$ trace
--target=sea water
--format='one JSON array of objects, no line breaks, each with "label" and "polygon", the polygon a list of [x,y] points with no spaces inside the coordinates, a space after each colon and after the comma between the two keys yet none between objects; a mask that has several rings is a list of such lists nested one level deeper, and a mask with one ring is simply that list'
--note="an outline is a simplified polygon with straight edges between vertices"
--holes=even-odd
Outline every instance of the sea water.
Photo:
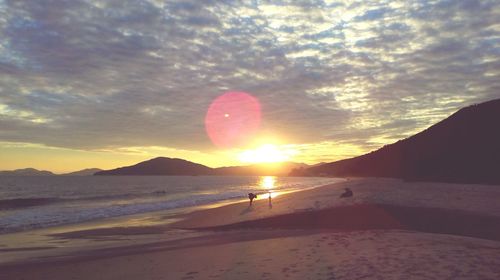
[{"label": "sea water", "polygon": [[339,179],[331,178],[248,176],[36,176],[28,177],[16,176],[0,177],[0,233],[16,232],[65,224],[71,224],[100,219],[171,209],[178,209],[240,199],[245,199],[248,193],[286,192],[312,188],[339,181]]}]

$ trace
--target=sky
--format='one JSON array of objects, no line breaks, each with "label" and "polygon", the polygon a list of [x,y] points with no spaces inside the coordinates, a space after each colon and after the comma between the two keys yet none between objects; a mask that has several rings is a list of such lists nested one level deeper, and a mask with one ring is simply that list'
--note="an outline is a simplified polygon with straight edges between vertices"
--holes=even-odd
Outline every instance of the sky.
[{"label": "sky", "polygon": [[[63,172],[92,167],[111,168],[134,163],[157,156],[178,157],[215,167],[242,163],[249,157],[276,153],[275,157],[310,164],[356,156],[412,135],[445,118],[462,107],[500,97],[500,2],[467,0],[425,1],[199,1],[119,0],[115,1],[45,0],[30,1],[0,0],[0,170],[28,167]],[[225,147],[215,145],[205,131],[205,118],[211,103],[226,92],[246,92],[260,102],[260,125],[244,145]]]}]

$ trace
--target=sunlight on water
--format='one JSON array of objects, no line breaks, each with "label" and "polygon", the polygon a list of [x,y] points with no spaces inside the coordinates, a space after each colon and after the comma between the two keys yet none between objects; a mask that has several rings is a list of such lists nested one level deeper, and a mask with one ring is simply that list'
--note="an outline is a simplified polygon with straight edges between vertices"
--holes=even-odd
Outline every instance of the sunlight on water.
[{"label": "sunlight on water", "polygon": [[275,176],[264,176],[262,177],[261,178],[260,185],[263,189],[268,190],[270,191],[274,189],[276,180]]},{"label": "sunlight on water", "polygon": [[263,176],[260,178],[260,182],[259,184],[261,188],[271,195],[271,198],[273,198],[279,195],[279,193],[274,191],[276,182],[276,177],[274,176]]}]

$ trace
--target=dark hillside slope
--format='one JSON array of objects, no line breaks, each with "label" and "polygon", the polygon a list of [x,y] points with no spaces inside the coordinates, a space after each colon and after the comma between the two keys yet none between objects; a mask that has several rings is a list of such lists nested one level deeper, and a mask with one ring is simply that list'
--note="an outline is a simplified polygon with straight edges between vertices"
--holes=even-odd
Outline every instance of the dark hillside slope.
[{"label": "dark hillside slope", "polygon": [[391,177],[415,180],[474,183],[500,184],[500,99],[491,101],[463,108],[446,119],[411,137],[383,147],[373,152],[357,157],[306,169],[307,175],[320,175],[374,177]]}]

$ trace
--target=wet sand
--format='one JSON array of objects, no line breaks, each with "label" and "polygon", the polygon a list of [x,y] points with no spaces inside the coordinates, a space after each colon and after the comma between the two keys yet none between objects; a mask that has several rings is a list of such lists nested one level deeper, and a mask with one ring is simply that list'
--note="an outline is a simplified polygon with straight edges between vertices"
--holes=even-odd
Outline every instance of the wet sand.
[{"label": "wet sand", "polygon": [[[59,234],[54,237],[64,240],[76,240],[84,238],[123,237],[132,238],[136,235],[160,236],[174,230],[200,233],[171,240],[94,250],[54,258],[29,260],[0,265],[0,279],[364,279],[500,279],[500,189],[496,186],[465,185],[434,183],[406,183],[399,180],[381,179],[357,179],[311,190],[274,197],[270,206],[267,197],[261,197],[250,207],[244,202],[191,213],[183,216],[184,220],[170,225],[155,225],[87,230],[78,230]],[[354,190],[354,197],[345,199],[338,198],[344,186]]]}]

